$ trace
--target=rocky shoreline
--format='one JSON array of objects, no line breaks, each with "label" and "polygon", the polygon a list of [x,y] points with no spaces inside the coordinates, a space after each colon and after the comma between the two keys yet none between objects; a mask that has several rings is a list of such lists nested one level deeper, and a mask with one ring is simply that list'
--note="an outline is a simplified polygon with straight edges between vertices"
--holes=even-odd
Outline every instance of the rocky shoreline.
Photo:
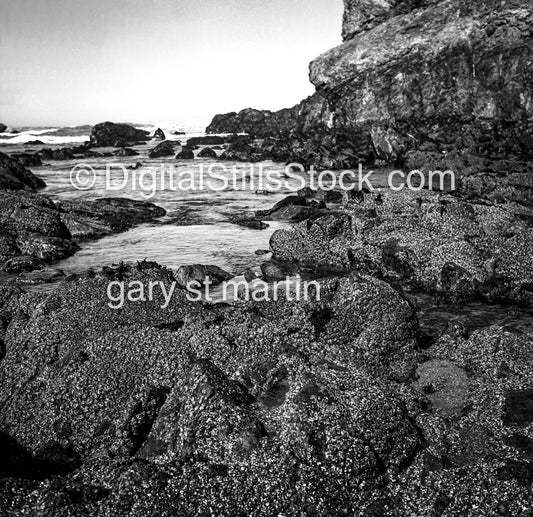
[{"label": "rocky shoreline", "polygon": [[[209,274],[225,280],[232,276],[210,265],[187,266],[175,272],[149,261],[120,265],[61,280],[50,292],[31,291],[15,284],[0,283],[0,515],[13,516],[217,515],[290,516],[509,516],[533,514],[533,207],[530,182],[533,168],[531,53],[533,13],[526,0],[464,2],[459,0],[345,0],[344,43],[311,63],[311,78],[318,92],[293,108],[274,113],[249,109],[214,117],[206,133],[228,133],[191,140],[179,150],[158,129],[152,155],[194,160],[198,145],[207,158],[254,162],[267,159],[333,169],[384,165],[425,172],[450,169],[458,174],[457,191],[328,192],[307,188],[236,223],[259,229],[269,221],[292,221],[292,228],[275,231],[268,244],[273,257],[260,267],[267,281],[299,273],[319,280],[321,300],[236,301],[216,304],[189,301],[184,283]],[[51,261],[74,253],[81,240],[99,238],[163,216],[165,211],[150,203],[121,199],[57,202],[35,192],[44,186],[25,166],[38,158],[0,155],[0,268],[15,273],[37,271]],[[493,319],[465,325],[454,319],[439,327],[422,317],[413,294],[419,292],[429,304],[500,304],[511,318],[521,315],[523,326]],[[54,156],[96,153],[99,145],[131,150],[150,135],[129,126],[106,123],[95,126],[90,144]],[[110,281],[173,284],[179,284],[165,309],[161,293],[141,304],[128,299],[120,309],[110,308],[107,292]]]}]

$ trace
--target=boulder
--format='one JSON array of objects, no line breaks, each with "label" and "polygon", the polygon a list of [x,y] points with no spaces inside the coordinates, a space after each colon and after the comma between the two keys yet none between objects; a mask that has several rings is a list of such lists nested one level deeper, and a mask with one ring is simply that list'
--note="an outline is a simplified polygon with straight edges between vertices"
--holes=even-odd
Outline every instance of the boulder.
[{"label": "boulder", "polygon": [[269,221],[301,221],[313,217],[318,216],[321,212],[325,211],[326,206],[316,205],[308,202],[304,197],[291,195],[285,198],[274,205],[271,209],[256,211],[256,218],[263,219]]},{"label": "boulder", "polygon": [[166,156],[170,156],[174,155],[175,151],[175,145],[180,145],[174,142],[165,140],[159,144],[149,151],[148,157],[152,159]]},{"label": "boulder", "polygon": [[229,139],[219,136],[204,136],[202,137],[194,137],[187,140],[187,146],[192,148],[201,145],[205,146],[220,145],[225,143]]},{"label": "boulder", "polygon": [[113,153],[115,156],[124,157],[135,156],[139,154],[136,150],[126,147],[122,147]]},{"label": "boulder", "polygon": [[165,134],[162,129],[158,128],[154,133],[154,134],[152,137],[152,139],[161,140],[165,140],[166,138]]},{"label": "boulder", "polygon": [[43,188],[46,186],[44,181],[37,177],[22,164],[19,160],[10,157],[4,153],[0,153],[0,189],[25,190],[35,190]]},{"label": "boulder", "polygon": [[0,123],[0,133],[2,133],[6,131],[7,127],[5,124]]},{"label": "boulder", "polygon": [[198,153],[198,157],[205,158],[215,159],[217,158],[217,154],[213,149],[209,147],[205,147]]},{"label": "boulder", "polygon": [[179,285],[186,287],[191,282],[197,281],[202,285],[206,284],[206,279],[209,279],[211,285],[217,285],[232,278],[234,276],[218,267],[219,266],[195,264],[197,265],[182,266],[177,269],[175,276]]},{"label": "boulder", "polygon": [[149,137],[149,133],[146,131],[137,129],[130,125],[126,124],[121,124],[110,122],[103,122],[94,126],[91,133],[90,141],[92,145],[100,147],[113,146],[118,140],[122,140],[128,142],[146,141]]},{"label": "boulder", "polygon": [[10,156],[18,161],[24,166],[27,167],[42,166],[42,162],[40,157],[38,153],[15,153],[10,155]]},{"label": "boulder", "polygon": [[180,160],[191,160],[195,158],[193,150],[190,149],[186,147],[184,147],[175,157],[175,159]]},{"label": "boulder", "polygon": [[269,227],[269,225],[257,219],[253,218],[232,218],[231,222],[240,226],[241,226],[253,229],[261,230],[265,229]]},{"label": "boulder", "polygon": [[119,198],[107,198],[91,201],[68,201],[54,202],[46,196],[20,191],[0,190],[0,227],[2,234],[0,241],[0,269],[12,273],[40,269],[44,263],[68,257],[77,251],[79,247],[76,241],[91,238],[95,238],[126,230],[137,224],[150,221],[165,214],[163,209],[150,203]]}]

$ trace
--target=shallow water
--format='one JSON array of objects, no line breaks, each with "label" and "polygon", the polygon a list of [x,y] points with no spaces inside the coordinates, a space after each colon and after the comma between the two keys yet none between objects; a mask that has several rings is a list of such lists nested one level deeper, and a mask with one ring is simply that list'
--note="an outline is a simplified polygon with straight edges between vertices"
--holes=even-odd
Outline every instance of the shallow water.
[{"label": "shallow water", "polygon": [[[269,192],[269,186],[259,185],[260,169],[282,175],[285,165],[268,162],[253,165],[198,158],[194,160],[176,160],[172,157],[148,159],[147,152],[160,142],[150,142],[133,148],[139,152],[139,156],[55,161],[46,163],[41,167],[31,167],[32,171],[46,182],[47,186],[42,192],[56,200],[67,199],[94,199],[102,197],[124,197],[152,202],[166,209],[168,215],[155,222],[141,225],[127,232],[98,240],[81,243],[82,249],[74,256],[53,265],[67,273],[84,271],[89,268],[100,269],[103,265],[147,259],[175,268],[181,265],[200,263],[217,265],[236,275],[250,267],[256,269],[266,258],[253,253],[259,249],[269,250],[269,237],[279,228],[289,227],[289,223],[268,222],[270,228],[263,230],[246,228],[229,222],[235,217],[246,217],[257,210],[269,208],[278,201],[299,189],[306,179],[284,178],[283,188]],[[76,183],[77,177],[70,173],[75,166],[89,172],[79,174],[80,181],[92,182],[94,170],[94,185],[85,191],[74,188],[71,179]],[[6,152],[31,152],[43,146],[3,146]],[[143,163],[136,171],[129,168],[136,163]],[[214,173],[224,179],[214,179]],[[187,139],[189,135],[180,138]]]}]

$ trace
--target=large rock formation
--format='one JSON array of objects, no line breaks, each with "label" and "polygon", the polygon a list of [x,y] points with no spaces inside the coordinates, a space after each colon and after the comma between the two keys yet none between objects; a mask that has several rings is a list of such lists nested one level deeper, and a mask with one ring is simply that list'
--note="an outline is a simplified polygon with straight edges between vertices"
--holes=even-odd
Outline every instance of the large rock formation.
[{"label": "large rock formation", "polygon": [[46,263],[70,256],[79,249],[77,242],[85,239],[96,238],[127,230],[133,226],[165,215],[165,210],[150,203],[119,198],[105,198],[92,201],[70,201],[54,202],[46,196],[25,192],[13,192],[9,190],[0,190],[0,271],[15,273],[43,268]]},{"label": "large rock formation", "polygon": [[531,153],[529,131],[533,130],[533,71],[531,63],[533,56],[533,11],[528,0],[497,1],[493,0],[479,0],[472,2],[457,0],[411,2],[399,0],[347,0],[343,32],[346,42],[317,58],[310,66],[310,77],[318,92],[327,99],[333,115],[333,128],[346,130],[363,128],[371,134],[376,154],[386,159],[395,158],[408,148],[417,147],[429,141],[440,145],[440,150],[446,150],[445,145],[457,149],[473,149],[478,144],[492,154],[502,153],[501,146],[517,144],[519,150]]},{"label": "large rock formation", "polygon": [[23,165],[22,160],[17,158],[13,158],[5,154],[0,152],[0,189],[25,190],[35,191],[35,190],[43,188],[46,186],[45,182],[36,176]]},{"label": "large rock formation", "polygon": [[274,112],[249,108],[238,112],[216,115],[206,130],[206,133],[246,133],[256,138],[275,137],[285,137],[291,134],[308,134],[316,127],[326,127],[329,115],[324,99],[318,95],[313,95],[304,100],[299,104],[291,108],[284,109]]},{"label": "large rock formation", "polygon": [[[410,150],[443,154],[453,151],[492,160],[508,159],[526,161],[533,158],[533,30],[533,12],[529,0],[476,0],[472,2],[461,0],[345,0],[343,31],[344,43],[315,59],[310,66],[310,78],[317,90],[316,94],[293,108],[273,113],[250,110],[215,117],[207,131],[246,131],[257,137],[275,137],[264,150],[264,157],[282,161],[289,160],[326,168],[356,167],[360,162],[372,163],[377,160],[405,167],[406,155]],[[465,171],[463,167],[454,171],[466,176],[487,172],[486,168]]]},{"label": "large rock formation", "polygon": [[444,299],[455,302],[478,298],[533,306],[533,232],[532,228],[533,210],[514,203],[496,205],[485,202],[472,202],[427,191],[413,192],[407,190],[402,192],[375,193],[364,196],[364,200],[349,200],[344,211],[337,211],[290,229],[278,229],[271,237],[270,244],[274,259],[316,266],[327,266],[367,272],[405,285],[410,285],[438,295]]},{"label": "large rock formation", "polygon": [[91,144],[104,147],[109,146],[114,146],[118,142],[125,142],[132,143],[140,141],[145,141],[149,139],[149,132],[137,129],[130,125],[126,124],[119,124],[111,122],[104,122],[96,125],[93,128],[90,139]]}]

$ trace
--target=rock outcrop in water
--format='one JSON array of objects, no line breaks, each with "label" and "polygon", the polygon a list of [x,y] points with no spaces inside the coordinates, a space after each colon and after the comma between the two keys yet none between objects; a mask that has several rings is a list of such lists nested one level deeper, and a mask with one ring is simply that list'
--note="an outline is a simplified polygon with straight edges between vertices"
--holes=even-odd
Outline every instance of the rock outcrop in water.
[{"label": "rock outcrop in water", "polygon": [[31,192],[36,189],[46,187],[45,182],[38,178],[21,164],[19,160],[0,153],[0,271],[15,273],[43,268],[45,264],[70,256],[79,249],[77,242],[83,239],[95,238],[126,230],[138,224],[156,219],[165,215],[165,210],[150,203],[119,198],[107,198],[90,201],[79,200],[54,202],[49,197]]},{"label": "rock outcrop in water", "polygon": [[146,131],[137,129],[132,126],[125,124],[119,124],[111,122],[105,122],[97,124],[93,127],[90,139],[91,144],[102,147],[113,146],[118,142],[123,141],[129,143],[134,143],[140,141],[145,141],[149,139],[149,133]]},{"label": "rock outcrop in water", "polygon": [[54,202],[47,196],[15,191],[0,190],[0,270],[15,273],[43,268],[45,264],[70,256],[79,249],[78,242],[85,239],[98,238],[115,233],[124,231],[134,226],[165,215],[165,210],[150,203],[119,198],[107,198],[90,201],[68,201]]},{"label": "rock outcrop in water", "polygon": [[25,166],[19,159],[11,157],[3,153],[0,153],[0,189],[25,190],[34,191],[46,187],[45,182],[36,176],[30,171]]},{"label": "rock outcrop in water", "polygon": [[315,127],[325,127],[329,114],[324,99],[317,95],[313,95],[294,107],[272,112],[268,110],[258,110],[250,108],[238,112],[216,115],[206,130],[206,133],[246,133],[255,138],[276,137],[286,137],[292,134],[309,134]]}]

